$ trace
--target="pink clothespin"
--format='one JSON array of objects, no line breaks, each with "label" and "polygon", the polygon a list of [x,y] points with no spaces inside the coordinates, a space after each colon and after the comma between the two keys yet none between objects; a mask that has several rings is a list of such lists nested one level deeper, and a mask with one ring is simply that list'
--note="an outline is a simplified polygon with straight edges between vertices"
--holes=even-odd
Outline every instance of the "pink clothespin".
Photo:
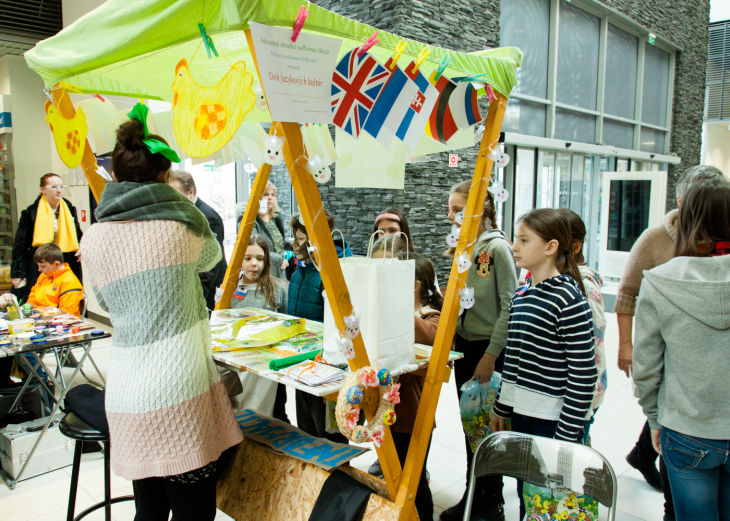
[{"label": "pink clothespin", "polygon": [[106,102],[106,99],[100,95],[98,94],[91,94],[91,96],[96,98],[103,102]]},{"label": "pink clothespin", "polygon": [[497,101],[497,97],[496,96],[490,85],[487,84],[485,88],[488,98],[491,104],[492,101]]},{"label": "pink clothespin", "polygon": [[380,38],[376,38],[377,34],[376,30],[361,47],[357,54],[358,57],[360,57],[371,48],[375,45],[380,42]]},{"label": "pink clothespin", "polygon": [[297,39],[302,29],[306,19],[309,14],[309,10],[302,6],[301,5],[299,13],[293,27],[293,33],[291,39],[292,42],[296,42]]}]

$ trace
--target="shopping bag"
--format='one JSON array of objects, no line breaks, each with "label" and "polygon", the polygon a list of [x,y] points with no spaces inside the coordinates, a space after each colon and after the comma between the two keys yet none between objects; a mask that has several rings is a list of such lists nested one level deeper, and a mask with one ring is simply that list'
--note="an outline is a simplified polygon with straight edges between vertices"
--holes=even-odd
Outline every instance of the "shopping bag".
[{"label": "shopping bag", "polygon": [[[360,331],[371,365],[395,371],[411,363],[415,358],[414,314],[412,305],[415,279],[415,260],[375,259],[368,257],[350,257],[340,259],[340,265],[355,314],[360,316]],[[324,358],[331,364],[347,363],[347,359],[339,350],[337,340],[340,336],[328,300],[329,295],[325,294],[324,333]]]},{"label": "shopping bag", "polygon": [[557,520],[580,521],[598,521],[598,502],[591,497],[577,494],[570,490],[562,488],[554,489],[547,488],[523,482],[523,497],[525,504],[527,520],[539,520],[550,521]]},{"label": "shopping bag", "polygon": [[244,371],[239,374],[243,390],[237,397],[230,398],[236,415],[242,414],[247,409],[253,410],[263,415],[273,417],[273,412],[278,383],[250,372]]},{"label": "shopping bag", "polygon": [[461,386],[460,409],[461,420],[465,434],[469,442],[473,453],[481,441],[491,433],[491,410],[497,399],[501,382],[501,375],[497,372],[493,372],[490,382],[481,385],[478,379],[470,380]]}]

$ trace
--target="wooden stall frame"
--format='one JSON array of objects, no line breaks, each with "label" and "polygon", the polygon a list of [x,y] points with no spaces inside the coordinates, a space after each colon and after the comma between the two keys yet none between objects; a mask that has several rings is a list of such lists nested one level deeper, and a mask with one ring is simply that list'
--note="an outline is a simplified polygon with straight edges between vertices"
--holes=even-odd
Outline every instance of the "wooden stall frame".
[{"label": "wooden stall frame", "polygon": [[[451,370],[447,366],[449,352],[453,341],[460,303],[458,290],[466,286],[467,273],[459,273],[453,262],[437,333],[405,465],[401,467],[390,431],[386,425],[384,445],[376,449],[390,496],[401,509],[400,521],[409,521],[416,518],[414,500],[418,484],[416,477],[422,472],[431,435],[442,384],[448,381]],[[343,317],[351,315],[353,308],[324,212],[324,208],[315,179],[304,167],[307,162],[299,123],[272,122],[269,134],[285,137],[283,154],[311,243],[317,248],[314,255],[321,269],[322,278],[337,326],[340,330],[344,329]],[[465,217],[455,252],[466,251],[468,256],[472,254],[494,162],[486,156],[497,145],[508,99],[497,92],[497,101],[490,104],[465,211]],[[258,212],[258,206],[270,174],[271,165],[265,164],[259,168],[253,185],[224,280],[222,296],[215,309],[227,309],[236,286],[239,272]],[[87,140],[81,164],[97,203],[106,184],[96,170],[96,160]],[[51,91],[57,108],[64,118],[74,118],[76,111],[65,88],[58,86]],[[353,340],[356,356],[349,364],[352,370],[371,365],[362,338],[358,336]],[[363,409],[369,422],[375,410],[377,395],[371,388],[366,394]],[[249,29],[245,33],[255,64],[256,56]]]}]

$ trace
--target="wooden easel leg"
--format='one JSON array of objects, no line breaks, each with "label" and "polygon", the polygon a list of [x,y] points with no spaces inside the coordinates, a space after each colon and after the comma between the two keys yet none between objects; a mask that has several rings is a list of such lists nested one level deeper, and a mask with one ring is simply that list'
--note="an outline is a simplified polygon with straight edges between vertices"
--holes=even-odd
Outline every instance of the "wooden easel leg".
[{"label": "wooden easel leg", "polygon": [[[466,286],[467,273],[459,273],[455,262],[453,262],[431,360],[429,365],[407,457],[395,502],[402,507],[414,503],[419,480],[414,477],[419,476],[423,469],[442,384],[447,368],[448,355],[451,347],[458,317],[459,303],[460,299],[458,290]],[[498,94],[498,100],[490,105],[474,173],[472,184],[464,214],[472,217],[464,219],[456,252],[466,251],[469,258],[471,258],[493,166],[493,161],[487,158],[490,147],[495,146],[498,141],[508,99]],[[413,508],[402,508],[401,521],[406,521],[412,519]]]}]

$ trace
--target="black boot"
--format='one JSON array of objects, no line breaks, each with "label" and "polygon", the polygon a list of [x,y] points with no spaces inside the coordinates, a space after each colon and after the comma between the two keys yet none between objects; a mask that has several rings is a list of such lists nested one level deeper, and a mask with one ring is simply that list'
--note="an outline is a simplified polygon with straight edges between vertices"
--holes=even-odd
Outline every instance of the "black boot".
[{"label": "black boot", "polygon": [[640,472],[648,484],[653,488],[661,492],[662,490],[662,485],[659,471],[657,469],[655,464],[651,463],[647,463],[638,458],[634,448],[626,458],[626,461],[634,468]]},{"label": "black boot", "polygon": [[[475,490],[471,513],[469,517],[470,521],[505,521],[503,505],[497,497]],[[462,521],[464,517],[464,512],[466,504],[466,490],[461,500],[455,505],[443,511],[439,517],[440,521]]]}]

